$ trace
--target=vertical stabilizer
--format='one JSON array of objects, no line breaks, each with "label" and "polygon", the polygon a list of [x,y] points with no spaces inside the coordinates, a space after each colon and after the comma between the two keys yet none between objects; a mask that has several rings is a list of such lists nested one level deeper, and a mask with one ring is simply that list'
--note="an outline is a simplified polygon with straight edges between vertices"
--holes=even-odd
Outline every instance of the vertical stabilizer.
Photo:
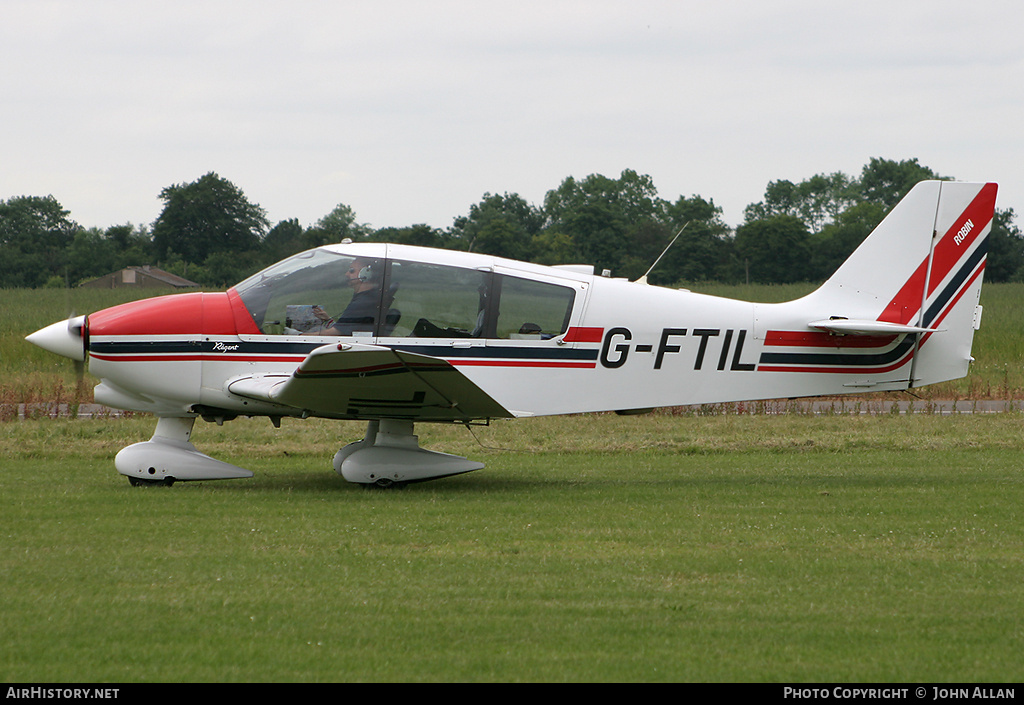
[{"label": "vertical stabilizer", "polygon": [[993,183],[926,181],[916,185],[825,284],[808,298],[827,308],[833,318],[860,322],[866,329],[871,322],[928,330],[916,335],[908,384],[912,387],[963,377],[967,372],[975,328],[979,317],[979,298],[998,186]]}]

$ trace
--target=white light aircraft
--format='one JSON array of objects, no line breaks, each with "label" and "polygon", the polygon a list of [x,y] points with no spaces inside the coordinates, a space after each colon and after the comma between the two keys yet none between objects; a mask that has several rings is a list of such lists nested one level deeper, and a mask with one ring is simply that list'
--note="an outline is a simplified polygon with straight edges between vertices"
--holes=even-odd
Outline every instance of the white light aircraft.
[{"label": "white light aircraft", "polygon": [[917,184],[827,282],[806,297],[780,304],[750,303],[601,276],[580,266],[548,267],[477,254],[376,243],[339,243],[300,253],[260,272],[223,293],[186,293],[133,302],[53,324],[27,337],[34,345],[87,364],[98,379],[94,400],[114,408],[152,413],[158,418],[153,438],[120,450],[114,466],[134,484],[250,477],[252,472],[201,454],[190,441],[195,418],[220,422],[242,416],[268,416],[276,427],[284,416],[368,420],[366,437],[340,449],[333,468],[349,482],[385,486],[438,478],[480,469],[482,463],[420,448],[414,422],[479,423],[492,419],[606,411],[628,412],[667,406],[908,389],[965,376],[970,365],[973,335],[980,322],[979,299],[997,188],[996,184],[930,181]]}]

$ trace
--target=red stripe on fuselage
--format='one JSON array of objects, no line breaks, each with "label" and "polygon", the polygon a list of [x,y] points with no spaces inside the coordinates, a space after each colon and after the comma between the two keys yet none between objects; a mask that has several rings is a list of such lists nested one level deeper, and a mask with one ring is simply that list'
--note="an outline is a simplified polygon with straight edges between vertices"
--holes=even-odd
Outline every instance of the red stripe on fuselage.
[{"label": "red stripe on fuselage", "polygon": [[503,367],[561,368],[572,369],[596,369],[596,362],[560,362],[533,360],[490,360],[468,359],[448,359],[447,361],[454,366]]},{"label": "red stripe on fuselage", "polygon": [[568,329],[563,339],[566,343],[576,342],[581,343],[601,343],[603,338],[604,329],[600,327],[573,327]]},{"label": "red stripe on fuselage", "polygon": [[884,347],[890,344],[895,340],[896,336],[868,336],[850,335],[842,336],[824,332],[796,331],[767,331],[765,338],[764,346],[818,347],[827,348],[875,348]]}]

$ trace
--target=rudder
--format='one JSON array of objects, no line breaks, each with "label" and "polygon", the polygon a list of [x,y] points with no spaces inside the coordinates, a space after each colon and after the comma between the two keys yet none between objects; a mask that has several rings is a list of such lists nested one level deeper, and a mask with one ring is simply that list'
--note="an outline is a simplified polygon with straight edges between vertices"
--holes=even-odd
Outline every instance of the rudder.
[{"label": "rudder", "polygon": [[971,352],[974,332],[980,324],[980,295],[996,201],[997,185],[993,183],[940,182],[941,189],[919,318],[919,326],[938,331],[921,335],[911,377],[913,387],[964,377],[973,358]]}]

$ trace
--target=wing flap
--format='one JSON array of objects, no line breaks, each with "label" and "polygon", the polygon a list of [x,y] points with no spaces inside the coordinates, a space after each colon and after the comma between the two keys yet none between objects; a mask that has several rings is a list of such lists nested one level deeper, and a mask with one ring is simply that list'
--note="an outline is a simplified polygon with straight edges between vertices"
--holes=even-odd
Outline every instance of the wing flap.
[{"label": "wing flap", "polygon": [[312,351],[290,376],[256,375],[235,379],[228,384],[228,390],[234,394],[305,410],[313,415],[343,418],[404,418],[423,421],[468,421],[476,419],[514,416],[446,360],[378,346],[342,343],[326,345]]}]

